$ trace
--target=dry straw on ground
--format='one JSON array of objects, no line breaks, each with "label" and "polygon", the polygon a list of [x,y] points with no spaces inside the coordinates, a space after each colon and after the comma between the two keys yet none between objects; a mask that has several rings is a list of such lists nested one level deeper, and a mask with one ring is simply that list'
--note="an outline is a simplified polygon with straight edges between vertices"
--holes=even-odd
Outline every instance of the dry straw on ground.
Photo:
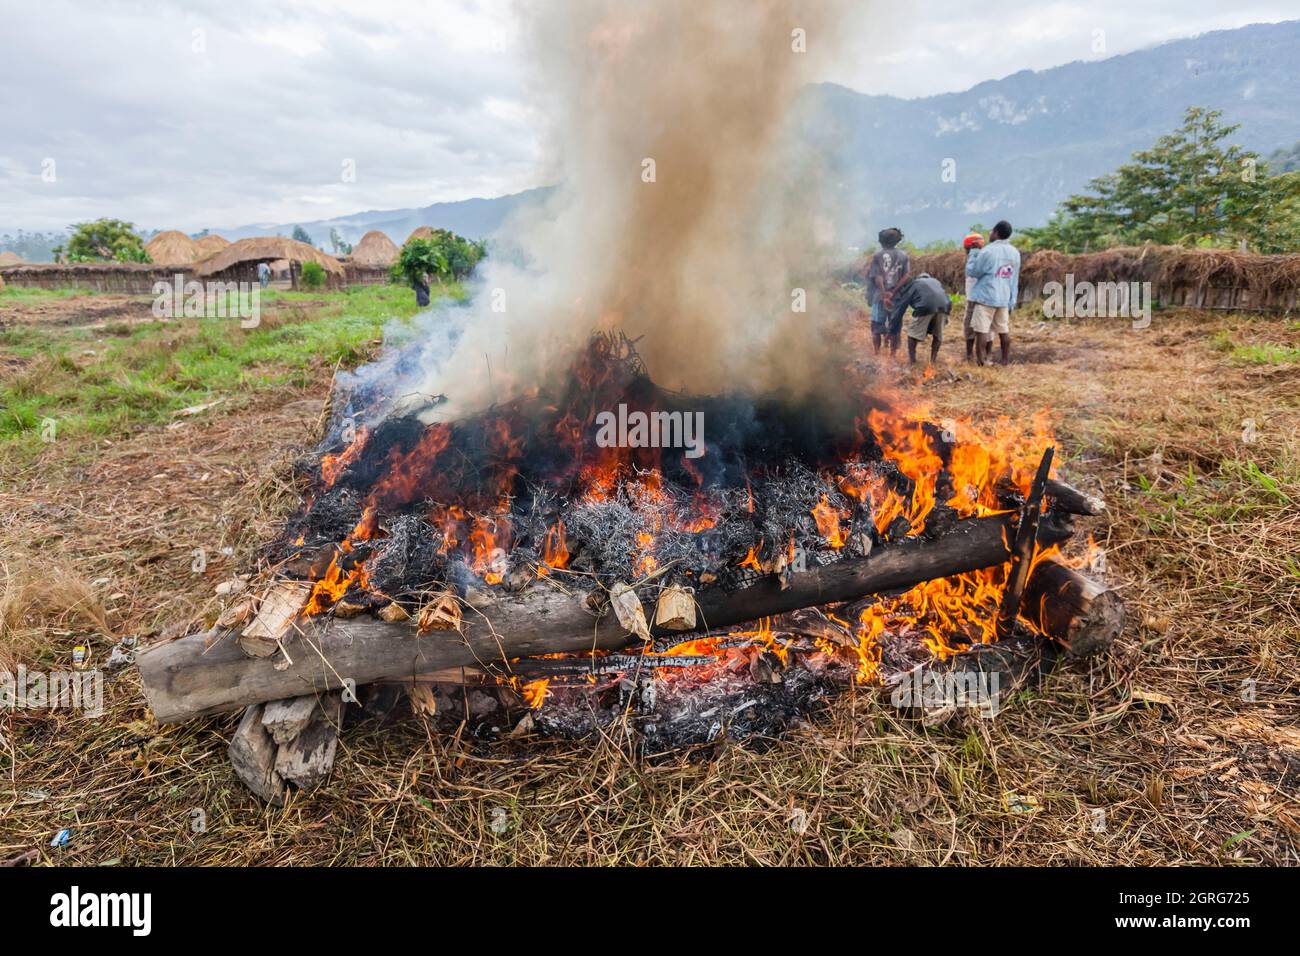
[{"label": "dry straw on ground", "polygon": [[[1124,586],[1132,621],[1111,658],[1060,668],[1038,689],[1015,696],[992,721],[969,717],[936,731],[899,717],[868,692],[843,696],[820,719],[765,747],[718,745],[651,764],[628,756],[620,737],[560,743],[528,737],[496,743],[433,734],[418,716],[394,725],[368,720],[344,732],[332,780],[280,809],[264,808],[235,781],[225,754],[234,716],[162,728],[150,720],[131,669],[109,675],[104,718],[13,712],[0,720],[0,861],[37,847],[44,862],[284,864],[467,863],[608,864],[675,863],[1050,864],[1300,863],[1297,634],[1300,630],[1300,470],[1294,365],[1242,362],[1222,342],[1300,347],[1300,330],[1280,319],[1161,313],[1148,331],[1105,322],[1043,323],[1020,317],[1014,370],[956,365],[959,342],[944,345],[953,374],[913,375],[885,361],[873,373],[916,391],[938,417],[1051,410],[1070,477],[1109,499],[1108,517],[1092,525],[1113,578]],[[304,387],[234,399],[177,429],[149,429],[109,445],[51,446],[0,489],[0,546],[8,570],[60,567],[84,583],[44,593],[6,586],[5,647],[29,662],[52,666],[87,635],[99,660],[120,634],[163,636],[217,608],[214,586],[244,569],[296,499],[286,463],[312,437],[331,372],[322,367]],[[67,847],[50,849],[50,836],[64,826],[73,830]],[[190,570],[197,547],[211,556],[202,574]]]}]

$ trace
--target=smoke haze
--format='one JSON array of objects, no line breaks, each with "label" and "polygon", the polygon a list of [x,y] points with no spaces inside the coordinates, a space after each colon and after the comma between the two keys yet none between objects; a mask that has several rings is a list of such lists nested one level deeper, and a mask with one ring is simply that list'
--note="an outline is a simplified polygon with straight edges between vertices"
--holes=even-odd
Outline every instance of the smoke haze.
[{"label": "smoke haze", "polygon": [[[814,283],[819,252],[818,173],[815,160],[784,132],[798,89],[833,50],[839,4],[828,0],[714,0],[704,3],[681,0],[578,0],[527,5],[524,14],[535,55],[537,99],[553,124],[554,174],[564,185],[547,209],[530,210],[502,230],[508,244],[484,261],[473,304],[452,323],[463,326],[453,348],[440,331],[424,343],[418,378],[405,392],[449,397],[437,418],[470,413],[568,368],[566,355],[596,329],[618,329],[635,339],[652,377],[663,387],[704,394],[736,389],[800,391],[815,384],[825,367]],[[795,311],[797,288],[806,289],[807,311]]]}]

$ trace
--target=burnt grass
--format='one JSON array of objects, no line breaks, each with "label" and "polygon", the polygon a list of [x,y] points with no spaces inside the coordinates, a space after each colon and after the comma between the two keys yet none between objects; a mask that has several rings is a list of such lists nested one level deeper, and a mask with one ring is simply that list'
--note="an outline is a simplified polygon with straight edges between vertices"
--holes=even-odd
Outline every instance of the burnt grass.
[{"label": "burnt grass", "polygon": [[[945,343],[946,372],[927,378],[870,356],[861,336],[846,343],[868,372],[903,397],[929,404],[932,419],[970,415],[977,423],[1047,409],[1075,481],[1106,496],[1109,511],[1087,527],[1106,551],[1109,576],[1124,588],[1130,623],[1108,658],[1058,664],[1040,683],[1017,692],[992,721],[966,715],[933,729],[858,686],[827,697],[815,715],[739,747],[722,734],[708,744],[651,758],[637,755],[618,722],[572,742],[530,730],[488,740],[453,714],[488,705],[471,691],[432,714],[389,690],[350,717],[330,780],[281,809],[265,807],[235,780],[225,753],[237,715],[160,727],[151,719],[130,666],[106,673],[104,716],[22,711],[0,712],[0,862],[34,849],[45,864],[850,864],[1299,864],[1296,767],[1299,757],[1296,634],[1300,634],[1298,408],[1294,364],[1239,359],[1235,346],[1299,346],[1300,330],[1283,317],[1183,312],[1159,313],[1145,335],[1098,321],[1017,326],[1016,347],[1053,352],[1055,363],[968,370]],[[103,662],[123,635],[160,640],[215,616],[222,602],[213,589],[251,567],[301,506],[292,463],[314,446],[333,364],[292,388],[237,397],[177,429],[145,427],[120,440],[57,444],[5,462],[0,497],[3,589],[0,600],[0,666],[63,667],[75,642]],[[196,807],[207,814],[206,833],[190,827]],[[48,846],[64,826],[73,832],[66,847]],[[1097,808],[1105,810],[1105,829],[1092,828]],[[1258,427],[1244,442],[1243,420]]]}]

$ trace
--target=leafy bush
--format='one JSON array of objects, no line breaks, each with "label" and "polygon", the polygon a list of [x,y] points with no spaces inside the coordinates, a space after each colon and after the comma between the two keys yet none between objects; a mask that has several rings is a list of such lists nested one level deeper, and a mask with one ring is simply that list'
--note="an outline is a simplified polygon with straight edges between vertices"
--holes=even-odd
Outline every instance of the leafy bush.
[{"label": "leafy bush", "polygon": [[302,264],[300,281],[303,288],[308,289],[318,289],[325,285],[327,276],[324,267],[315,261],[307,261]]},{"label": "leafy bush", "polygon": [[441,282],[458,280],[470,274],[486,253],[486,243],[469,240],[445,229],[437,229],[429,239],[413,239],[404,245],[392,270],[393,279],[411,283],[426,276]]}]

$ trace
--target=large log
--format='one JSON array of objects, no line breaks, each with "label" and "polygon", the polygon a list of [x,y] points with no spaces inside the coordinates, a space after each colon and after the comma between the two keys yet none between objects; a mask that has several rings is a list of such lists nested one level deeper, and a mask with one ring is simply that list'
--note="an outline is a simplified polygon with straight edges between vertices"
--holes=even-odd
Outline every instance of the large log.
[{"label": "large log", "polygon": [[[545,579],[521,595],[500,594],[489,606],[464,609],[461,631],[436,631],[421,637],[411,622],[386,622],[365,617],[309,623],[288,648],[289,657],[249,658],[227,634],[212,643],[203,632],[136,652],[145,695],[156,719],[166,724],[255,704],[385,680],[406,679],[446,668],[556,653],[621,648],[633,640],[612,614],[593,611],[584,595],[567,592]],[[780,576],[771,574],[742,589],[704,591],[697,594],[699,629],[720,628],[802,608],[858,599],[869,594],[907,589],[921,582],[1007,562],[1015,526],[1014,514],[960,520],[933,540],[917,538],[877,548],[872,554]],[[656,637],[672,633],[653,628]],[[1057,535],[1040,543],[1059,543]]]},{"label": "large log", "polygon": [[1036,562],[1023,595],[1021,613],[1037,630],[1068,648],[1074,656],[1086,656],[1108,649],[1122,629],[1125,618],[1124,604],[1119,592],[1055,561],[1049,559]]}]

